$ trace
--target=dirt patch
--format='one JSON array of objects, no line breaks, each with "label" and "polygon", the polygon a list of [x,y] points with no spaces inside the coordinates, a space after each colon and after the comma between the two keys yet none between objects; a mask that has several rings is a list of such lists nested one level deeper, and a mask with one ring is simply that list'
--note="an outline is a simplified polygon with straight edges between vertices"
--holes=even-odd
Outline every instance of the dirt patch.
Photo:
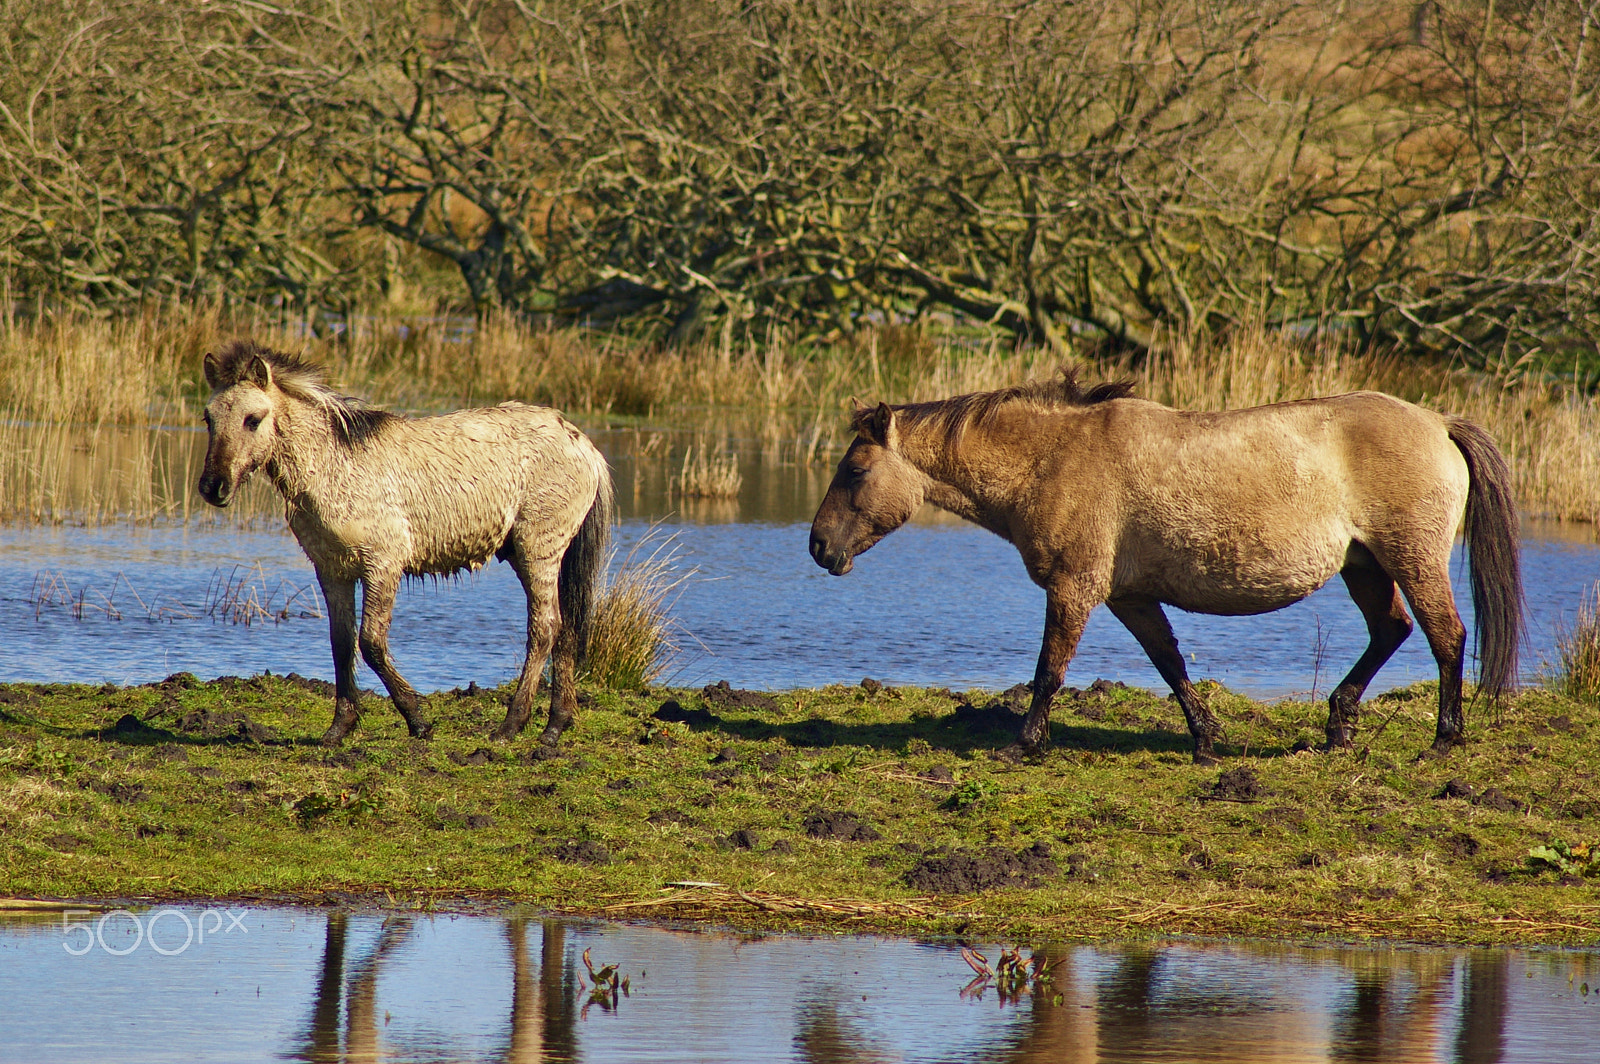
[{"label": "dirt patch", "polygon": [[781,765],[784,754],[780,751],[770,751],[760,756],[756,762],[761,771],[768,772],[775,772]]},{"label": "dirt patch", "polygon": [[1494,787],[1489,787],[1478,796],[1473,803],[1479,806],[1497,811],[1510,812],[1520,811],[1523,807],[1521,803]]},{"label": "dirt patch", "polygon": [[685,709],[676,699],[667,699],[652,715],[654,719],[666,722],[684,722],[692,727],[713,727],[720,723],[720,718],[705,708]]},{"label": "dirt patch", "polygon": [[802,827],[807,835],[814,838],[861,842],[875,841],[881,838],[880,834],[856,815],[848,812],[819,812],[808,814],[802,822]]},{"label": "dirt patch", "polygon": [[112,726],[100,730],[97,734],[98,738],[124,743],[147,744],[154,745],[158,743],[171,742],[179,738],[176,734],[168,730],[148,725],[131,713],[122,715]]},{"label": "dirt patch", "polygon": [[106,781],[88,780],[80,784],[83,788],[110,798],[120,804],[132,804],[146,800],[145,786],[140,782],[123,781]]},{"label": "dirt patch", "polygon": [[522,793],[525,797],[534,798],[546,798],[554,796],[557,792],[557,785],[553,782],[543,782],[529,785],[523,788]]},{"label": "dirt patch", "polygon": [[1469,858],[1477,855],[1481,848],[1480,842],[1473,836],[1464,832],[1452,834],[1443,840],[1442,845],[1447,853],[1457,858]]},{"label": "dirt patch", "polygon": [[458,766],[469,767],[477,767],[490,763],[495,757],[494,752],[485,747],[480,747],[467,754],[462,754],[458,751],[449,751],[446,756]]},{"label": "dirt patch", "polygon": [[954,715],[955,721],[977,731],[992,730],[1014,732],[1019,730],[1027,707],[1003,695],[999,698],[980,705],[964,701],[955,708]]},{"label": "dirt patch", "polygon": [[669,808],[652,813],[646,820],[647,823],[654,825],[672,824],[683,825],[693,825],[698,822],[692,817],[676,809]]},{"label": "dirt patch", "polygon": [[595,866],[611,864],[612,855],[606,847],[591,840],[570,840],[559,844],[550,851],[552,856],[565,863],[581,864]]},{"label": "dirt patch", "polygon": [[776,711],[779,707],[775,699],[771,696],[763,692],[732,688],[728,681],[723,680],[702,689],[702,695],[707,702],[720,708],[765,711]]},{"label": "dirt patch", "polygon": [[198,710],[187,714],[178,721],[177,725],[182,731],[210,739],[223,739],[238,742],[270,743],[277,738],[270,729],[255,722],[243,712],[213,712],[209,710]]},{"label": "dirt patch", "polygon": [[435,812],[436,826],[440,828],[462,828],[470,830],[477,830],[494,826],[493,818],[485,814],[468,814],[448,805],[440,805]]},{"label": "dirt patch", "polygon": [[568,756],[554,745],[539,743],[523,754],[519,759],[521,763],[531,765],[563,758]]},{"label": "dirt patch", "polygon": [[1457,778],[1449,779],[1436,797],[1440,799],[1455,799],[1464,800],[1481,807],[1497,811],[1508,812],[1520,811],[1523,807],[1522,803],[1507,795],[1498,788],[1493,786],[1480,791],[1472,784]]},{"label": "dirt patch", "polygon": [[737,751],[732,746],[727,746],[722,748],[716,756],[710,761],[714,765],[725,765],[737,763],[738,759]]},{"label": "dirt patch", "polygon": [[621,791],[632,790],[637,786],[636,782],[632,777],[626,776],[622,776],[611,780],[606,783],[606,789],[614,791]]},{"label": "dirt patch", "polygon": [[1024,850],[1013,852],[995,846],[984,851],[960,850],[942,855],[923,856],[905,876],[907,884],[916,890],[928,893],[969,894],[998,889],[1035,887],[1046,878],[1058,877],[1061,873],[1047,844],[1039,842]]},{"label": "dirt patch", "polygon": [[739,829],[726,836],[717,840],[717,844],[720,849],[727,851],[741,850],[746,851],[752,851],[756,849],[758,844],[758,836],[750,829]]},{"label": "dirt patch", "polygon": [[1210,797],[1225,801],[1250,802],[1257,801],[1269,792],[1251,765],[1242,765],[1221,773],[1213,785]]},{"label": "dirt patch", "polygon": [[[284,683],[312,694],[332,700],[336,699],[336,688],[334,684],[328,681],[303,676],[297,673],[292,672],[280,678]],[[363,692],[363,694],[371,694],[374,692]]]}]

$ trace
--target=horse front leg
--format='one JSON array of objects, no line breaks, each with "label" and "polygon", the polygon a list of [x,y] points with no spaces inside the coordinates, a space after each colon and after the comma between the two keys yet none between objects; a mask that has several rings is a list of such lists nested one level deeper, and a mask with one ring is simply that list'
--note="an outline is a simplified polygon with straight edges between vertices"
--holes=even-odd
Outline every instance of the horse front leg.
[{"label": "horse front leg", "polygon": [[329,613],[330,640],[334,665],[336,694],[334,719],[319,741],[324,746],[338,746],[355,728],[359,720],[359,689],[356,683],[356,627],[355,582],[332,576],[319,570],[317,575]]},{"label": "horse front leg", "polygon": [[359,637],[359,647],[363,658],[383,681],[413,738],[427,739],[432,737],[432,726],[421,717],[422,699],[395,667],[388,650],[388,633],[401,575],[396,572],[368,576],[364,581],[365,589]]},{"label": "horse front leg", "polygon": [[1223,730],[1218,720],[1190,681],[1175,635],[1160,603],[1152,599],[1122,599],[1107,600],[1107,606],[1137,640],[1177,698],[1186,718],[1194,745],[1193,763],[1205,765],[1219,763],[1213,744],[1223,739]]},{"label": "horse front leg", "polygon": [[1045,630],[1033,684],[1030,710],[1024,722],[1019,739],[1023,752],[1040,753],[1049,746],[1049,716],[1054,697],[1062,684],[1067,667],[1073,656],[1090,612],[1100,598],[1086,593],[1076,582],[1046,588],[1047,602]]}]

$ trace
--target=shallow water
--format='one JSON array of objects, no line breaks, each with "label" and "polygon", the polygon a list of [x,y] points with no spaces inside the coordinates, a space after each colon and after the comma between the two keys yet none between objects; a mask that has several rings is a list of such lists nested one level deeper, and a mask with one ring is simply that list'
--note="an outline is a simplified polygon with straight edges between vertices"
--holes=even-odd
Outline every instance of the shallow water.
[{"label": "shallow water", "polygon": [[[683,567],[697,569],[673,605],[681,650],[665,679],[690,686],[727,679],[736,686],[769,689],[856,682],[866,675],[900,685],[1002,688],[1031,678],[1042,626],[1043,594],[1028,581],[1012,547],[971,526],[948,523],[909,525],[861,558],[850,576],[832,578],[808,559],[804,524],[734,522],[677,525]],[[266,671],[332,678],[325,620],[300,614],[320,607],[312,571],[292,538],[282,533],[175,529],[0,529],[0,681],[146,682],[183,670],[205,677]],[[1337,580],[1305,602],[1278,613],[1252,618],[1216,618],[1170,612],[1194,678],[1211,678],[1261,698],[1328,690],[1364,647],[1366,633],[1359,613]],[[508,565],[450,581],[413,581],[401,592],[391,639],[400,669],[422,691],[506,682],[518,672],[524,636],[522,592]],[[1558,624],[1571,621],[1582,591],[1600,576],[1600,548],[1562,540],[1529,539],[1524,554],[1533,650],[1524,658],[1530,673],[1552,654]],[[1102,607],[1093,614],[1066,682],[1081,687],[1100,676],[1161,690],[1162,682],[1132,637]],[[288,620],[238,624],[204,614],[208,588],[253,566],[257,600],[275,609],[297,593]],[[1374,693],[1437,675],[1420,633],[1406,643],[1373,683]],[[635,518],[617,532],[624,547],[650,529]],[[53,606],[36,602],[54,574],[60,574]],[[1458,586],[1458,601],[1471,624],[1467,590]],[[362,685],[378,688],[377,678],[362,666]]]},{"label": "shallow water", "polygon": [[[930,509],[861,558],[852,575],[830,578],[806,554],[807,527],[833,469],[827,463],[803,461],[804,444],[747,430],[714,437],[704,431],[590,427],[613,465],[624,522],[616,538],[624,550],[660,521],[657,538],[676,532],[683,571],[695,570],[672,605],[681,649],[663,679],[691,686],[726,679],[737,686],[764,689],[857,682],[867,675],[896,685],[1003,688],[1032,678],[1042,627],[1044,594],[1027,579],[1014,549],[997,537]],[[332,678],[325,621],[311,615],[321,608],[310,566],[275,516],[253,531],[192,522],[142,526],[0,528],[0,681],[145,682],[186,670],[205,678],[266,670]],[[1366,645],[1365,625],[1337,579],[1301,604],[1262,617],[1218,618],[1169,612],[1193,674],[1262,698],[1328,691]],[[477,574],[452,580],[411,582],[401,593],[392,634],[396,662],[420,691],[504,683],[518,673],[524,636],[522,592],[508,566],[496,563]],[[1532,650],[1523,659],[1529,679],[1552,657],[1558,626],[1571,621],[1583,591],[1600,577],[1600,551],[1589,528],[1571,540],[1548,528],[1532,528],[1524,546]],[[1132,637],[1101,607],[1092,616],[1066,682],[1080,687],[1102,677],[1156,689],[1165,687]],[[687,500],[671,495],[670,483],[688,444],[737,453],[744,486],[735,500]],[[1417,633],[1374,680],[1373,693],[1437,675],[1423,638]],[[282,619],[240,625],[204,611],[220,585],[233,582]],[[173,431],[156,446],[185,477],[197,467],[203,433]],[[1470,626],[1470,601],[1458,580],[1457,598]],[[362,665],[360,683],[377,689],[379,680]]]},{"label": "shallow water", "polygon": [[[961,992],[973,976],[953,944],[869,937],[738,936],[722,933],[486,916],[441,916],[193,906],[73,917],[64,933],[61,915],[0,923],[0,995],[6,1059],[31,1061],[341,1061],[854,1062],[1191,1061],[1574,1062],[1591,1060],[1600,1011],[1600,955],[1593,952],[1315,947],[1257,942],[1178,941],[1161,944],[1043,947],[1055,965],[1049,988],[1017,1000]],[[596,967],[616,963],[631,989],[613,1008],[591,1003],[583,976],[585,949]],[[978,946],[994,962],[999,950]]]}]

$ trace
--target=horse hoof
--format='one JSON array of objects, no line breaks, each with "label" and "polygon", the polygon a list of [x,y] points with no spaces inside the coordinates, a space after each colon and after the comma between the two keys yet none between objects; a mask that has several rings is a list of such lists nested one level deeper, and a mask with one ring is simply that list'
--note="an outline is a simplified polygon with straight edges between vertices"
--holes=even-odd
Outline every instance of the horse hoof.
[{"label": "horse hoof", "polygon": [[431,724],[420,722],[408,724],[409,733],[412,738],[426,741],[432,739],[434,730]]},{"label": "horse hoof", "polygon": [[1193,763],[1198,766],[1207,767],[1212,767],[1222,765],[1222,759],[1213,752],[1196,750],[1193,755]]},{"label": "horse hoof", "polygon": [[339,747],[350,730],[349,728],[340,728],[337,724],[328,728],[320,738],[319,743],[322,747],[330,748]]}]

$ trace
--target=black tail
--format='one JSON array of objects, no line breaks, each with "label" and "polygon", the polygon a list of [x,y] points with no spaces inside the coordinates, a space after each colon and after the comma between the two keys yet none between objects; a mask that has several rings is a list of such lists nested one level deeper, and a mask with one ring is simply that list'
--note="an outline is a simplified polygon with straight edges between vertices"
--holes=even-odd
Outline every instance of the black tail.
[{"label": "black tail", "polygon": [[580,529],[568,546],[562,560],[558,583],[558,600],[562,623],[557,639],[559,648],[571,650],[575,661],[581,664],[586,654],[599,586],[615,512],[614,487],[608,470],[602,467],[601,480],[592,505]]},{"label": "black tail", "polygon": [[1480,689],[1494,699],[1516,687],[1519,643],[1524,637],[1524,599],[1520,572],[1518,519],[1507,464],[1491,438],[1482,429],[1460,418],[1449,418],[1448,435],[1461,452],[1469,469],[1470,483],[1466,506],[1464,536],[1470,567],[1472,600],[1476,618],[1475,650],[1478,658]]}]

